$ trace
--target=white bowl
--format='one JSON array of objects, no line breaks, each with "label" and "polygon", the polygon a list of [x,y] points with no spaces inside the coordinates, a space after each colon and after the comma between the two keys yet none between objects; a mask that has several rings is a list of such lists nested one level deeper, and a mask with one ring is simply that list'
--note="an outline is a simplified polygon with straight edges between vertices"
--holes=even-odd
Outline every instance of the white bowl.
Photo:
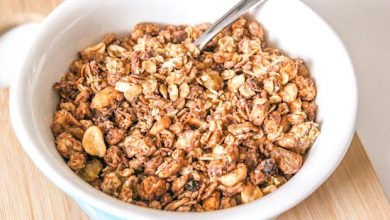
[{"label": "white bowl", "polygon": [[316,99],[318,106],[318,121],[321,126],[321,134],[310,151],[302,168],[293,178],[275,192],[251,203],[224,210],[201,213],[186,213],[159,211],[124,203],[97,190],[90,186],[69,169],[55,148],[50,127],[57,97],[52,88],[53,83],[58,81],[76,55],[77,51],[100,40],[104,34],[109,32],[128,33],[136,23],[148,21],[152,22],[182,24],[194,24],[214,21],[237,2],[236,0],[215,1],[207,0],[145,0],[141,1],[117,0],[85,0],[81,1],[66,1],[51,13],[44,22],[41,30],[31,49],[22,69],[22,73],[18,76],[11,89],[10,107],[12,122],[17,136],[28,155],[46,176],[70,196],[81,202],[90,214],[97,214],[104,218],[147,219],[185,219],[189,220],[220,219],[265,219],[274,217],[289,209],[307,197],[323,183],[339,164],[347,150],[354,133],[357,108],[357,87],[353,68],[347,52],[336,33],[315,13],[298,0],[270,0],[252,11],[251,15],[263,24],[267,33],[268,42],[284,51],[290,56],[303,58],[307,63],[318,88],[318,95]]}]

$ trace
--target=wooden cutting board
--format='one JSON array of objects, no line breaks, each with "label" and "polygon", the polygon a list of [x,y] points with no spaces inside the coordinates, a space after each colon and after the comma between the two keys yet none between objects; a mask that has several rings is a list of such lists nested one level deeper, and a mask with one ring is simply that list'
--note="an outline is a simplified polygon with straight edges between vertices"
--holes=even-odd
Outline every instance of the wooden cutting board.
[{"label": "wooden cutting board", "polygon": [[[33,164],[20,146],[11,127],[8,109],[8,100],[9,90],[0,88],[0,166],[1,170],[0,185],[0,219],[5,220],[24,219],[89,219],[71,198],[66,195],[52,184]],[[385,197],[374,170],[357,135],[356,134],[349,150],[341,164],[329,179],[315,192],[303,202],[280,216],[279,220],[297,219],[390,219],[390,206]],[[0,31],[17,23],[37,18],[36,14],[47,15],[61,0],[0,0]]]}]

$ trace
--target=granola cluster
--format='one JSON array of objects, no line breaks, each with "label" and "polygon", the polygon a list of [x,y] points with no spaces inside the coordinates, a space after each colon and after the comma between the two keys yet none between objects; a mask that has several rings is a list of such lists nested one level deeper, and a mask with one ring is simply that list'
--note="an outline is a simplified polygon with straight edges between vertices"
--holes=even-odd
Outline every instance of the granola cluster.
[{"label": "granola cluster", "polygon": [[118,37],[113,34],[106,35],[102,42],[82,50],[67,72],[54,87],[60,97],[52,126],[56,147],[71,169],[96,188],[125,202],[156,209],[176,211],[207,211],[227,208],[250,202],[274,191],[288,180],[301,168],[304,156],[319,134],[318,126],[315,122],[316,110],[316,86],[302,60],[289,58],[276,49],[266,47],[263,28],[256,22],[240,18],[228,28],[216,36],[201,53],[192,43],[209,26],[205,24],[193,26],[161,26],[150,23],[138,24],[128,36]]}]

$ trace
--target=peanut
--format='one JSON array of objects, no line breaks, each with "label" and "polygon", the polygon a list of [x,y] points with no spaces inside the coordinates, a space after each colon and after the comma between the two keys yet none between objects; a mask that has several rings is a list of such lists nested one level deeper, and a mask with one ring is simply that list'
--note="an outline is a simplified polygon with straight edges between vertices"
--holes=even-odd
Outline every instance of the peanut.
[{"label": "peanut", "polygon": [[241,163],[242,164],[238,164],[236,169],[220,177],[219,180],[223,185],[229,186],[233,186],[242,181],[246,178],[247,173],[247,169],[246,165]]},{"label": "peanut", "polygon": [[82,145],[85,151],[89,154],[95,156],[102,157],[105,155],[106,151],[106,146],[104,140],[103,134],[99,127],[95,126],[91,126],[85,131],[82,142]]},{"label": "peanut", "polygon": [[117,91],[112,87],[106,87],[106,88],[100,91],[96,94],[92,100],[91,104],[91,108],[94,109],[102,109],[108,106],[117,99],[120,99],[121,93]]}]

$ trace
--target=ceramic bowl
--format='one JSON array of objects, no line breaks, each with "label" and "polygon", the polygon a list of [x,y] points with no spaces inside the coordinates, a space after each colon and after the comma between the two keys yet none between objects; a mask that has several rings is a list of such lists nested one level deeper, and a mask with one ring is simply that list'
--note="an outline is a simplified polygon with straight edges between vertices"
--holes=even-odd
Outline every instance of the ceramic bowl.
[{"label": "ceramic bowl", "polygon": [[125,203],[96,190],[71,171],[56,150],[50,128],[55,107],[58,98],[52,88],[53,83],[58,81],[76,55],[81,49],[99,41],[105,33],[114,32],[120,34],[128,33],[137,22],[153,22],[175,24],[194,24],[214,21],[237,2],[236,0],[213,1],[209,0],[145,0],[141,1],[129,0],[87,0],[79,1],[71,0],[63,3],[46,18],[37,37],[32,46],[22,68],[22,72],[13,83],[10,96],[10,108],[13,127],[23,147],[29,156],[45,175],[58,187],[79,202],[86,212],[96,219],[157,219],[164,220],[249,219],[266,219],[273,218],[299,203],[319,187],[337,167],[347,150],[354,133],[357,108],[357,86],[352,64],[345,48],[336,33],[317,15],[299,0],[269,0],[264,4],[252,10],[248,15],[262,23],[266,31],[269,44],[282,49],[289,56],[302,58],[306,61],[317,85],[318,122],[321,127],[321,134],[309,152],[302,168],[294,177],[276,191],[256,201],[228,209],[201,213],[186,213],[159,211]]}]

